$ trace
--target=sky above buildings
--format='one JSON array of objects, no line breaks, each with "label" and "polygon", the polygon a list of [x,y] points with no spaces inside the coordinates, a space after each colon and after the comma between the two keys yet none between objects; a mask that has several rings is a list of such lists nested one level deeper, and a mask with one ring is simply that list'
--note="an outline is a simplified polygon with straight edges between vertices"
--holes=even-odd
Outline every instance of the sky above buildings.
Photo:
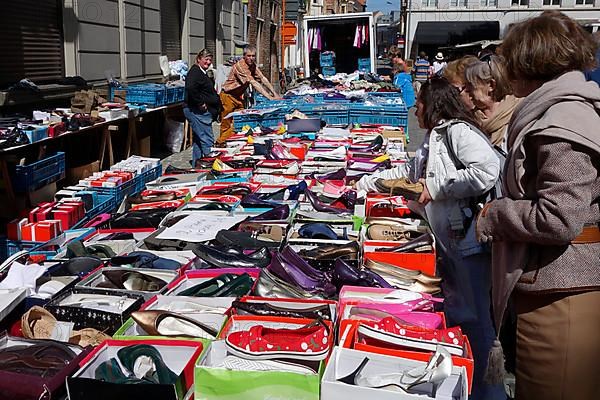
[{"label": "sky above buildings", "polygon": [[367,0],[367,11],[372,12],[377,11],[381,11],[385,14],[389,13],[393,10],[400,10],[400,0]]}]

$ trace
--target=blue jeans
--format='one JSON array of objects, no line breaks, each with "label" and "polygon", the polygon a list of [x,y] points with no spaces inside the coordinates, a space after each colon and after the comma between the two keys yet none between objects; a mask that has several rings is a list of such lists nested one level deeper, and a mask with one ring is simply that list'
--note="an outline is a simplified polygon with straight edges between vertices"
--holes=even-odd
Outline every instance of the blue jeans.
[{"label": "blue jeans", "polygon": [[208,112],[201,113],[184,106],[184,114],[186,118],[191,126],[193,133],[192,165],[192,167],[195,167],[196,160],[206,157],[209,154],[214,143],[214,139],[212,129],[212,115]]},{"label": "blue jeans", "polygon": [[[458,324],[469,339],[473,353],[474,363],[474,371],[472,391],[469,400],[506,400],[507,396],[503,384],[490,385],[484,382],[484,377],[487,366],[488,355],[496,336],[495,328],[492,320],[490,291],[491,287],[491,256],[489,252],[485,252],[462,257],[455,249],[450,250],[450,254],[443,256],[447,259],[442,262],[453,262],[456,268],[461,270],[464,275],[460,277],[454,277],[462,280],[462,286],[453,288],[456,292],[460,291],[469,310],[459,310],[451,309],[461,303],[449,303],[444,305],[448,318],[449,326]],[[462,316],[474,313],[472,318],[452,322],[452,316]]]}]

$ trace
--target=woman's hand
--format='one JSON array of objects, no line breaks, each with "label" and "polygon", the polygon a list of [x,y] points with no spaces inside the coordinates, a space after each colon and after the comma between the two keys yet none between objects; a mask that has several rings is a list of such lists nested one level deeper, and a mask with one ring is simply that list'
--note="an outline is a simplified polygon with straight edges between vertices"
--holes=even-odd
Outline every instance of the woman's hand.
[{"label": "woman's hand", "polygon": [[418,200],[419,204],[425,205],[429,203],[432,199],[427,187],[425,179],[422,178],[417,181],[423,185],[423,191],[420,196]]}]

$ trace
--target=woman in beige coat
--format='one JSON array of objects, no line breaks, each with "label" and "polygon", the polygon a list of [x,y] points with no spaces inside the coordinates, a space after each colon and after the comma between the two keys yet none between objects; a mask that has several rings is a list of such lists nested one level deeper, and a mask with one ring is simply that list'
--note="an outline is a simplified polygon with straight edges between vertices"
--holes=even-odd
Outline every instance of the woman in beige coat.
[{"label": "woman in beige coat", "polygon": [[[492,243],[492,300],[496,325],[500,325],[508,298],[512,292],[518,317],[517,324],[516,400],[534,399],[555,400],[564,399],[595,400],[600,398],[600,341],[597,336],[600,326],[600,100],[600,90],[594,82],[586,82],[582,71],[593,65],[596,46],[589,35],[574,21],[559,12],[546,12],[541,15],[512,27],[503,43],[503,52],[515,94],[524,98],[516,108],[508,128],[507,143],[509,152],[503,171],[505,197],[488,203],[481,212],[476,222],[476,231],[479,241]],[[493,351],[488,371],[496,365]]]},{"label": "woman in beige coat", "polygon": [[515,108],[521,100],[512,94],[512,88],[508,79],[503,58],[490,54],[485,56],[481,60],[469,64],[465,69],[466,90],[470,96],[475,107],[480,112],[481,126],[483,130],[488,136],[493,144],[505,149],[506,131],[509,122]]}]

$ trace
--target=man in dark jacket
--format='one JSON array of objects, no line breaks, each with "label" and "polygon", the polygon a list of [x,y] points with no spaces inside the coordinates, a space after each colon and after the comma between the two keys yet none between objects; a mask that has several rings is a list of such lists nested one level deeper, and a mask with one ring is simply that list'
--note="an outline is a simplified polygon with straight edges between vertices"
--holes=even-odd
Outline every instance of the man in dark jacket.
[{"label": "man in dark jacket", "polygon": [[204,49],[197,54],[196,62],[189,71],[186,80],[186,104],[184,108],[184,113],[193,131],[192,167],[196,165],[196,160],[205,157],[209,154],[214,143],[214,137],[212,131],[212,122],[217,119],[222,107],[220,99],[214,87],[214,82],[208,77],[206,72],[212,63],[212,55],[208,50]]}]

